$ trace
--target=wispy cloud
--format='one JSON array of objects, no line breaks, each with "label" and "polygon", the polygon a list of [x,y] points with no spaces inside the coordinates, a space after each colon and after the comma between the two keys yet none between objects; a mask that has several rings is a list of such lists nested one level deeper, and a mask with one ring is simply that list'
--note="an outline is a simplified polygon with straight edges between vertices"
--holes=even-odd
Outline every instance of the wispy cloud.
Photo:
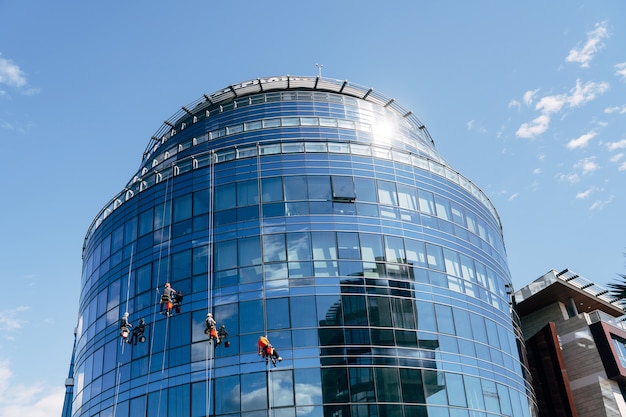
[{"label": "wispy cloud", "polygon": [[590,211],[601,210],[613,201],[614,197],[612,194],[608,199],[604,200],[596,200],[589,208]]},{"label": "wispy cloud", "polygon": [[596,24],[593,31],[588,32],[586,42],[581,46],[571,49],[566,59],[566,62],[570,62],[579,63],[581,67],[585,68],[589,67],[589,63],[594,57],[596,53],[604,47],[603,39],[610,37],[606,26],[606,22],[601,22]]},{"label": "wispy cloud", "polygon": [[37,383],[32,384],[27,386],[23,385],[16,385],[12,380],[13,375],[8,361],[4,360],[0,362],[0,417],[18,416],[41,417],[55,416],[61,415],[65,392],[64,388],[57,386],[52,387]]},{"label": "wispy cloud", "polygon": [[617,163],[618,162],[624,157],[624,153],[618,153],[610,158],[609,161],[613,163]]},{"label": "wispy cloud", "polygon": [[579,181],[580,179],[579,175],[575,173],[572,173],[568,174],[561,174],[557,175],[557,180],[561,182],[575,183]]},{"label": "wispy cloud", "polygon": [[582,171],[582,175],[589,175],[591,174],[600,168],[598,164],[597,165],[594,159],[596,158],[594,157],[591,157],[580,160],[574,164],[574,168],[576,169],[580,169]]},{"label": "wispy cloud", "polygon": [[582,192],[577,193],[576,196],[577,199],[585,199],[589,197],[593,190],[593,188],[588,188],[588,189]]},{"label": "wispy cloud", "polygon": [[[583,83],[577,78],[576,85],[566,94],[545,95],[538,100],[535,107],[541,114],[530,122],[524,123],[519,127],[516,133],[516,137],[532,139],[542,134],[548,129],[552,114],[559,112],[566,106],[573,107],[578,107],[592,100],[609,89],[609,84],[605,82],[591,82]],[[526,103],[532,103],[533,99],[529,99]],[[533,92],[533,97],[536,93],[537,92]],[[528,91],[525,96],[529,93]]]},{"label": "wispy cloud", "polygon": [[623,106],[616,106],[608,107],[604,109],[604,113],[609,113],[607,114],[614,113],[622,114],[626,113],[626,105],[621,105]]},{"label": "wispy cloud", "polygon": [[8,310],[0,311],[0,331],[5,337],[9,337],[8,332],[16,330],[22,328],[25,321],[18,317],[20,313],[28,309],[29,308],[24,306],[20,306],[13,309]]},{"label": "wispy cloud", "polygon": [[519,192],[517,192],[508,197],[508,201],[512,201],[516,199],[519,195]]},{"label": "wispy cloud", "polygon": [[482,133],[486,133],[487,131],[484,127],[478,126],[478,125],[475,120],[469,120],[471,121],[467,122],[467,130],[470,131],[476,131]]},{"label": "wispy cloud", "polygon": [[533,175],[537,175],[541,173],[542,172],[541,168],[535,168],[532,172]]},{"label": "wispy cloud", "polygon": [[622,78],[622,80],[626,81],[626,62],[622,62],[624,63],[619,63],[615,65],[616,75],[621,78]]},{"label": "wispy cloud", "polygon": [[15,63],[11,59],[3,58],[0,52],[0,97],[7,96],[7,92],[1,88],[2,84],[19,90],[22,94],[31,95],[39,93],[39,89],[37,88],[29,87],[25,72]]},{"label": "wispy cloud", "polygon": [[589,143],[597,134],[596,132],[590,132],[585,134],[584,134],[577,138],[573,139],[570,140],[566,145],[568,149],[571,149],[582,148],[586,147]]},{"label": "wispy cloud", "polygon": [[614,142],[610,142],[606,143],[606,145],[609,151],[613,151],[619,149],[626,149],[626,139],[622,139]]}]

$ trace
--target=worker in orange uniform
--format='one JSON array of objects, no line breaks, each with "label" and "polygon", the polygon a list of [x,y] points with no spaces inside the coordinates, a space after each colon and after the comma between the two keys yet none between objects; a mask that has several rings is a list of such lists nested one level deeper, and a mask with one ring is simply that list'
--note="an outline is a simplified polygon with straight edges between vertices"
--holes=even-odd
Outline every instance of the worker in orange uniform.
[{"label": "worker in orange uniform", "polygon": [[265,359],[267,364],[268,359],[271,360],[273,365],[276,366],[277,362],[282,361],[282,356],[281,358],[275,348],[271,344],[266,336],[260,336],[257,344],[258,350],[258,355]]}]

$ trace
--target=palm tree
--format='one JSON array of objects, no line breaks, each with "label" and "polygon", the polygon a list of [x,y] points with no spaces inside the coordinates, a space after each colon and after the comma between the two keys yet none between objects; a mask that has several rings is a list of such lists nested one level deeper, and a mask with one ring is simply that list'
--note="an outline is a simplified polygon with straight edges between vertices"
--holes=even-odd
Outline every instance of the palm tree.
[{"label": "palm tree", "polygon": [[610,294],[614,296],[617,300],[618,299],[626,298],[626,274],[618,274],[622,279],[617,282],[607,284],[610,289]]}]

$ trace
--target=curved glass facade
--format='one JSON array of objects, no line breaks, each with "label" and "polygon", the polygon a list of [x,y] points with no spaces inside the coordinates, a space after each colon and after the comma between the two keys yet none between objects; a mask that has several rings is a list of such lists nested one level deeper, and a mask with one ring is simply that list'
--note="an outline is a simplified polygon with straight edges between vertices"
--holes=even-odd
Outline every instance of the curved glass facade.
[{"label": "curved glass facade", "polygon": [[[205,96],[176,113],[150,140],[138,171],[129,182],[98,214],[86,235],[73,381],[72,416],[220,416],[253,417],[444,416],[449,417],[534,416],[536,407],[521,354],[520,334],[509,304],[510,278],[499,217],[487,197],[439,155],[425,127],[414,115],[372,90],[332,79],[287,76],[243,82]],[[132,323],[146,319],[146,343],[125,344],[119,336],[119,321],[126,311]],[[169,318],[159,313],[160,294],[166,281],[185,296],[180,311]],[[203,328],[207,311],[228,328],[230,347],[210,345]],[[256,340],[265,333],[284,360],[275,367],[258,357]]]}]

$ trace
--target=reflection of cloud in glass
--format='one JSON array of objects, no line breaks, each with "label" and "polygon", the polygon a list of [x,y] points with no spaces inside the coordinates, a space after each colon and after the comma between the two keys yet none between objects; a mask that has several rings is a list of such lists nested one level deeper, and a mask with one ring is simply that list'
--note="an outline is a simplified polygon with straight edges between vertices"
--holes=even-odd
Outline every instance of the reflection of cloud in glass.
[{"label": "reflection of cloud in glass", "polygon": [[[320,404],[322,401],[322,392],[320,387],[315,385],[307,384],[296,384],[296,404]],[[298,406],[298,415],[307,415],[314,411],[315,407],[313,405],[309,406]]]},{"label": "reflection of cloud in glass", "polygon": [[267,390],[263,387],[246,393],[242,393],[241,398],[242,410],[253,410],[265,408],[267,403],[266,400]]}]

